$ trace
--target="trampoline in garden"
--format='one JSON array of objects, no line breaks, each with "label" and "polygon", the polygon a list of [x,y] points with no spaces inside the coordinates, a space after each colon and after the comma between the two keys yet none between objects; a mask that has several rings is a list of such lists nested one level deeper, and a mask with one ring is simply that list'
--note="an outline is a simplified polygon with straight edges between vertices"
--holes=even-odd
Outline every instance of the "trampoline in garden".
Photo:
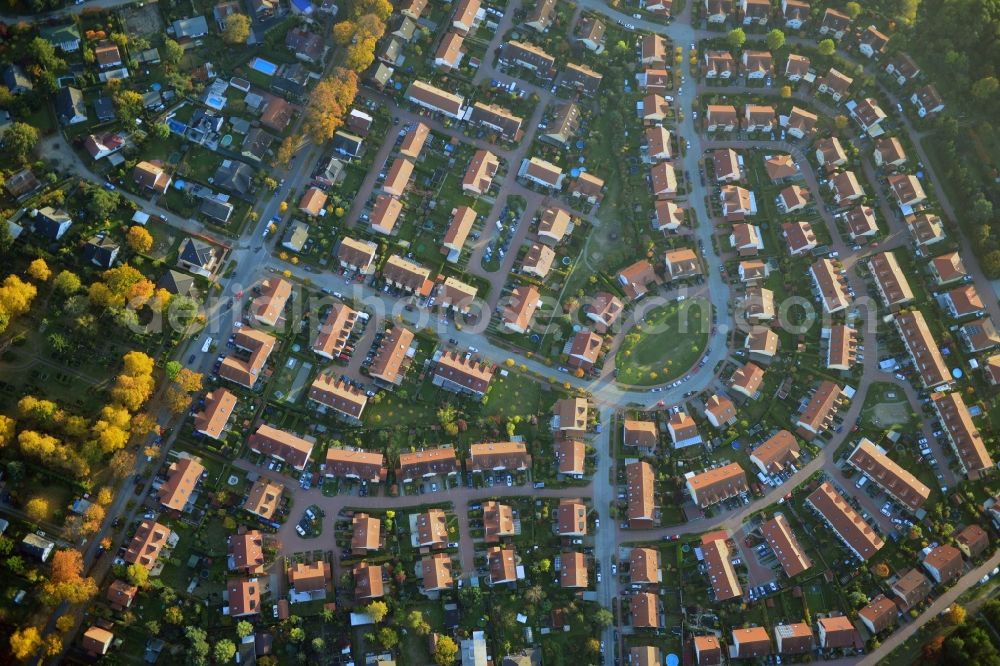
[{"label": "trampoline in garden", "polygon": [[225,134],[221,139],[219,144],[223,147],[228,147],[232,144],[233,138],[231,134]]}]

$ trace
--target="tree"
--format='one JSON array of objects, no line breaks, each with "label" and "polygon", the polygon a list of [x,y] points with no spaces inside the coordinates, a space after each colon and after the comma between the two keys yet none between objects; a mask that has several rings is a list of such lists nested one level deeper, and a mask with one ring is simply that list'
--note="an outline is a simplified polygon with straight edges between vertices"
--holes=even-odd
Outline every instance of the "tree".
[{"label": "tree", "polygon": [[888,566],[884,562],[880,562],[873,567],[872,573],[879,578],[886,578],[890,575],[890,571]]},{"label": "tree", "polygon": [[185,53],[184,48],[177,42],[171,39],[167,38],[164,42],[162,54],[162,58],[165,63],[175,68],[179,64]]},{"label": "tree", "polygon": [[251,24],[249,19],[246,15],[239,13],[229,15],[226,19],[224,29],[222,32],[222,37],[225,42],[229,44],[245,44],[249,36]]},{"label": "tree", "polygon": [[948,612],[948,618],[952,625],[959,626],[965,623],[966,616],[966,611],[963,606],[962,606],[957,603],[953,603]]},{"label": "tree", "polygon": [[405,621],[406,626],[420,636],[425,636],[429,634],[431,630],[431,627],[420,610],[414,609],[409,612]]},{"label": "tree", "polygon": [[280,166],[285,166],[289,164],[295,152],[298,148],[301,141],[301,137],[294,135],[290,135],[285,137],[279,147],[275,157],[276,162]]},{"label": "tree", "polygon": [[50,278],[52,273],[44,259],[38,258],[29,263],[28,273],[31,278],[39,282],[46,282]]},{"label": "tree", "polygon": [[114,103],[121,118],[135,119],[140,117],[145,107],[143,96],[139,92],[132,90],[126,89],[115,92],[112,97]]},{"label": "tree", "polygon": [[24,506],[24,510],[29,519],[37,523],[47,518],[50,511],[50,506],[48,500],[41,496],[36,496],[29,500]]},{"label": "tree", "polygon": [[52,556],[52,571],[49,579],[42,587],[43,596],[53,603],[67,602],[72,603],[83,603],[97,594],[97,586],[93,578],[81,576],[83,569],[83,560],[82,555],[79,551],[72,549],[61,549],[55,551]]},{"label": "tree", "polygon": [[845,10],[848,16],[853,20],[858,18],[861,13],[862,9],[861,5],[857,2],[848,2],[845,7]]},{"label": "tree", "polygon": [[844,129],[847,125],[847,117],[841,114],[834,117],[834,124],[836,128],[840,130]]},{"label": "tree", "polygon": [[[223,639],[215,643],[213,650],[213,658],[218,663],[227,663],[231,662],[236,653],[237,648],[233,641],[227,639]],[[243,15],[231,15],[230,18],[237,16]]]},{"label": "tree", "polygon": [[133,251],[139,253],[147,253],[152,249],[153,243],[153,236],[143,227],[138,225],[134,225],[128,229],[126,236],[126,242]]},{"label": "tree", "polygon": [[15,275],[9,275],[0,286],[0,334],[4,331],[12,320],[26,313],[30,308],[32,302],[37,293],[36,287],[30,283],[24,281]]},{"label": "tree", "polygon": [[862,592],[858,590],[854,590],[848,595],[848,599],[852,607],[856,608],[860,608],[868,603],[868,597]]},{"label": "tree", "polygon": [[32,626],[28,626],[18,630],[11,634],[10,641],[11,650],[16,660],[26,661],[37,653],[40,647],[42,642],[40,633],[36,627]]},{"label": "tree", "polygon": [[373,38],[368,38],[356,42],[348,47],[345,64],[348,68],[356,72],[363,72],[371,65],[374,60],[375,49],[378,41]]},{"label": "tree", "polygon": [[44,638],[44,647],[43,652],[48,657],[53,657],[59,655],[63,649],[63,638],[54,634],[50,634]]},{"label": "tree", "polygon": [[79,291],[81,284],[80,278],[74,273],[68,270],[63,270],[54,277],[53,286],[56,291],[64,295],[71,295]]},{"label": "tree", "polygon": [[827,38],[820,41],[817,47],[818,53],[822,56],[830,56],[836,51],[836,43],[831,39]]},{"label": "tree", "polygon": [[971,91],[974,96],[982,100],[987,100],[994,96],[1000,87],[1000,81],[994,76],[985,76],[976,81],[971,87]]},{"label": "tree", "polygon": [[343,21],[334,25],[332,31],[334,42],[341,46],[345,46],[349,45],[357,33],[357,27],[355,23],[351,21]]},{"label": "tree", "polygon": [[161,140],[167,140],[170,136],[170,129],[168,125],[164,123],[155,123],[152,127],[152,133],[154,137]]},{"label": "tree", "polygon": [[399,637],[396,631],[389,627],[383,627],[378,630],[377,635],[378,641],[386,650],[393,650],[399,645]]},{"label": "tree", "polygon": [[177,377],[180,371],[183,367],[181,363],[175,360],[166,363],[164,369],[165,374],[168,379],[172,381]]},{"label": "tree", "polygon": [[210,649],[205,631],[198,627],[188,625],[185,629],[185,635],[189,641],[189,645],[185,653],[185,659],[186,663],[196,666],[205,666]]},{"label": "tree", "polygon": [[75,626],[75,618],[71,615],[66,614],[59,617],[56,621],[56,630],[64,634],[70,631]]},{"label": "tree", "polygon": [[783,99],[789,99],[792,95],[792,88],[788,85],[784,85],[781,89],[780,94]]},{"label": "tree", "polygon": [[90,193],[89,209],[100,221],[109,218],[116,210],[120,203],[121,199],[119,194],[99,187],[92,187]]},{"label": "tree", "polygon": [[600,608],[594,615],[594,621],[597,626],[604,628],[611,626],[614,620],[612,613],[608,609]]},{"label": "tree", "polygon": [[135,467],[135,455],[127,450],[119,450],[114,453],[108,462],[108,466],[114,476],[119,479],[123,478],[131,474]]},{"label": "tree", "polygon": [[736,50],[742,48],[746,41],[746,33],[740,28],[734,28],[727,34],[727,42],[731,49]]},{"label": "tree", "polygon": [[254,633],[254,629],[253,625],[249,622],[245,620],[240,620],[237,624],[236,630],[238,635],[241,639],[246,637]]},{"label": "tree", "polygon": [[147,568],[139,563],[131,563],[126,569],[126,579],[133,585],[140,587],[144,587],[148,581],[149,577],[149,572]]},{"label": "tree", "polygon": [[0,415],[0,448],[5,447],[13,441],[15,435],[16,425],[16,421],[11,417],[4,415]]},{"label": "tree", "polygon": [[351,5],[351,17],[356,19],[367,14],[374,14],[383,21],[387,21],[392,12],[392,6],[389,0],[358,0]]},{"label": "tree", "polygon": [[65,61],[56,55],[55,47],[45,39],[40,37],[35,37],[31,42],[28,49],[31,56],[36,63],[44,69],[53,72],[63,69],[66,65]]},{"label": "tree", "polygon": [[785,34],[779,29],[771,29],[766,36],[765,40],[768,50],[775,51],[781,48],[785,42]]},{"label": "tree", "polygon": [[23,122],[18,121],[11,124],[4,132],[0,141],[5,151],[21,162],[25,161],[38,142],[38,130],[33,126]]},{"label": "tree", "polygon": [[169,606],[164,612],[164,620],[168,623],[176,626],[182,624],[184,621],[183,611],[177,606]]},{"label": "tree", "polygon": [[994,279],[1000,276],[1000,250],[992,250],[984,255],[981,260],[981,264],[984,271],[989,279]]},{"label": "tree", "polygon": [[366,608],[366,612],[376,624],[382,623],[388,613],[388,607],[386,603],[382,601],[372,601]]},{"label": "tree", "polygon": [[600,650],[600,645],[598,640],[594,638],[589,638],[586,643],[586,649],[589,654],[595,655],[599,654]]},{"label": "tree", "polygon": [[186,368],[182,368],[175,378],[176,382],[181,389],[189,393],[194,393],[202,389],[203,375],[195,372]]},{"label": "tree", "polygon": [[454,640],[448,636],[442,636],[437,643],[434,654],[434,661],[439,666],[449,666],[454,663],[458,653],[458,647]]}]

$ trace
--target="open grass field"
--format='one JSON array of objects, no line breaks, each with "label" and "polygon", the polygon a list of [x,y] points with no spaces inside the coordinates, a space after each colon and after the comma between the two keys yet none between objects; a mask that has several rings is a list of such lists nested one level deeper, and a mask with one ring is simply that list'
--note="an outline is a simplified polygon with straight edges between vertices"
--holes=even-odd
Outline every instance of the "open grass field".
[{"label": "open grass field", "polygon": [[697,300],[692,303],[672,303],[655,308],[646,314],[643,323],[637,325],[624,339],[616,357],[619,381],[626,384],[639,385],[654,385],[675,379],[690,370],[704,350],[708,339],[707,319],[709,308],[707,301]]}]

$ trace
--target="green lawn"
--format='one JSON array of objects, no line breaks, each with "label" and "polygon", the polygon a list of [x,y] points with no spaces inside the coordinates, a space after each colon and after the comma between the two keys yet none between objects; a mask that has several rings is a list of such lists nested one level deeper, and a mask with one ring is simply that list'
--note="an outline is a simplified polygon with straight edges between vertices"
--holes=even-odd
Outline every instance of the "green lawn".
[{"label": "green lawn", "polygon": [[706,323],[710,306],[705,300],[699,300],[668,304],[656,308],[647,313],[642,324],[638,324],[624,339],[616,356],[619,382],[636,385],[654,385],[675,379],[690,370],[706,346],[709,337]]}]

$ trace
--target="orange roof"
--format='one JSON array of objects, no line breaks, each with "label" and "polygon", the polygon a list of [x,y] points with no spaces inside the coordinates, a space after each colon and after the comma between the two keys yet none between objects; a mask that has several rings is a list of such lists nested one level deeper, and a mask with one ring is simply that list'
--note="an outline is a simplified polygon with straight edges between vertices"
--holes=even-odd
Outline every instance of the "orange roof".
[{"label": "orange roof", "polygon": [[325,192],[316,187],[311,187],[304,192],[299,202],[299,210],[311,216],[318,216],[323,209],[328,198]]},{"label": "orange roof", "polygon": [[355,599],[372,599],[384,597],[383,570],[382,565],[374,564],[370,564],[362,561],[356,564],[354,568],[353,573],[355,580]]},{"label": "orange roof", "polygon": [[152,520],[146,519],[141,523],[129,545],[123,559],[129,563],[139,563],[151,571],[154,567],[161,551],[165,546],[172,533],[170,529]]},{"label": "orange roof", "polygon": [[183,511],[187,504],[202,475],[206,468],[193,458],[187,457],[181,457],[170,465],[167,482],[160,487],[159,496],[161,503],[169,509],[176,511]]},{"label": "orange roof", "polygon": [[229,554],[231,558],[231,564],[230,569],[254,575],[264,573],[263,534],[257,530],[250,530],[240,534],[234,534],[229,537]]},{"label": "orange roof", "polygon": [[706,470],[700,473],[685,475],[686,485],[696,503],[703,508],[739,494],[748,490],[746,475],[742,467],[737,462]]},{"label": "orange roof", "polygon": [[195,430],[207,436],[217,440],[221,438],[222,433],[237,403],[237,397],[226,388],[218,388],[205,395],[205,408],[195,416],[194,423]]},{"label": "orange roof", "polygon": [[265,280],[262,284],[262,294],[254,301],[255,316],[258,321],[269,326],[274,326],[278,320],[291,294],[292,286],[290,282],[280,278]]},{"label": "orange roof", "polygon": [[273,482],[262,476],[252,486],[242,508],[266,520],[271,520],[279,506],[284,486],[279,483]]},{"label": "orange roof", "polygon": [[288,582],[298,592],[318,591],[326,589],[331,576],[331,570],[327,562],[321,560],[306,564],[300,561],[288,569]]},{"label": "orange roof", "polygon": [[314,444],[302,438],[266,424],[261,424],[255,433],[251,435],[247,442],[250,449],[261,454],[282,460],[300,470],[304,469],[312,452]]},{"label": "orange roof", "polygon": [[237,348],[251,351],[249,360],[243,360],[235,355],[226,356],[220,367],[219,376],[249,388],[253,388],[259,377],[277,341],[273,336],[258,330],[243,327],[236,334],[234,343]]},{"label": "orange roof", "polygon": [[891,496],[912,511],[919,509],[929,497],[931,490],[910,472],[888,457],[886,453],[867,438],[862,438],[848,458],[849,463],[867,476]]},{"label": "orange roof", "polygon": [[762,524],[761,528],[764,538],[776,556],[786,575],[792,577],[810,568],[812,563],[799,543],[789,524],[783,515],[777,514],[774,518]]},{"label": "orange roof", "polygon": [[735,572],[730,562],[730,550],[726,542],[720,538],[708,541],[701,546],[707,575],[714,591],[716,601],[724,601],[742,596],[742,590]]},{"label": "orange roof", "polygon": [[227,584],[229,599],[229,617],[240,617],[260,613],[260,587],[258,580],[254,579],[230,579]]},{"label": "orange roof", "polygon": [[369,374],[373,377],[389,383],[395,383],[401,379],[400,371],[415,336],[411,330],[396,325],[388,333],[383,340],[370,367]]},{"label": "orange roof", "polygon": [[817,511],[834,531],[860,559],[866,561],[884,546],[884,542],[877,534],[828,482],[824,483],[807,497],[807,503]]}]

